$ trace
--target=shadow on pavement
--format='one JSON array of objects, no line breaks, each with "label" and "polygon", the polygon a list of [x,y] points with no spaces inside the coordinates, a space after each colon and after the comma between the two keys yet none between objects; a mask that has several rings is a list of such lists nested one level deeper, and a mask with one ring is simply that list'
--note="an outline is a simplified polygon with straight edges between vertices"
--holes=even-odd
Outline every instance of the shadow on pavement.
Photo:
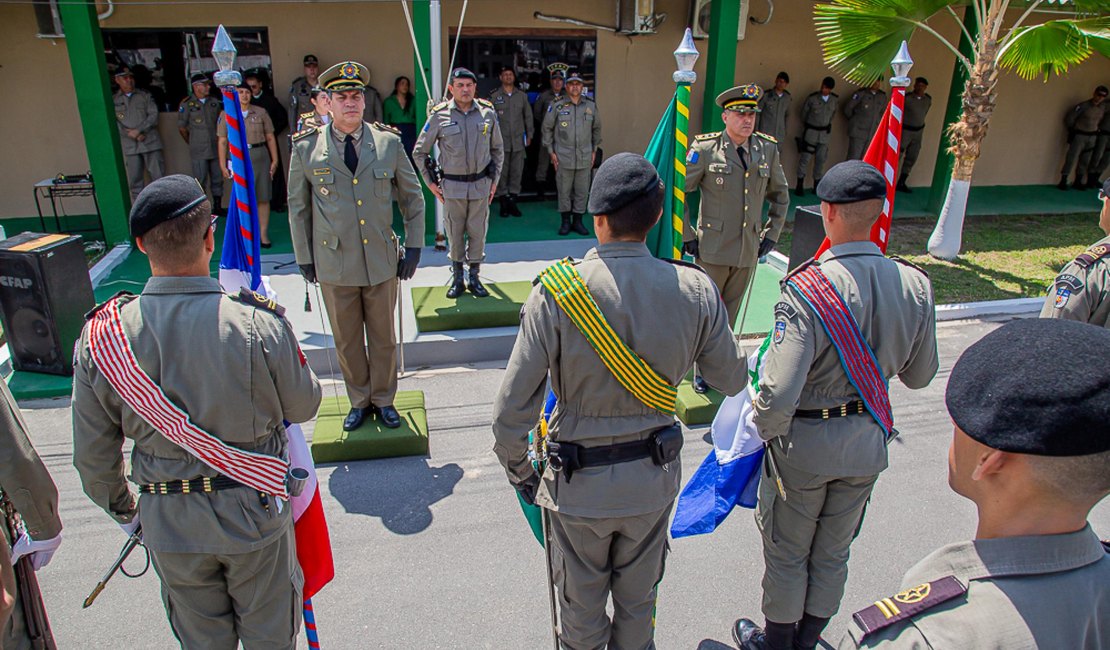
[{"label": "shadow on pavement", "polygon": [[424,531],[432,524],[431,505],[451,495],[464,472],[459,465],[452,463],[439,467],[430,467],[426,457],[409,457],[377,461],[369,461],[349,463],[338,466],[328,481],[328,489],[347,512],[380,518],[385,527],[392,532],[401,535],[410,535]]}]

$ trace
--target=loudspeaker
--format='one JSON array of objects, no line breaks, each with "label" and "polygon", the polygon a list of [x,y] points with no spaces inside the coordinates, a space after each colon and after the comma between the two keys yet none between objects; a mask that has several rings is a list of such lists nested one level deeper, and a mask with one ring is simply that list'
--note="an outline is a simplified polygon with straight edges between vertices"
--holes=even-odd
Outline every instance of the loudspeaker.
[{"label": "loudspeaker", "polygon": [[81,237],[73,235],[26,232],[0,242],[0,314],[14,369],[62,375],[72,375],[72,353],[84,323],[84,315],[96,305]]},{"label": "loudspeaker", "polygon": [[814,255],[826,237],[819,205],[812,206],[798,206],[795,211],[790,255],[788,264],[790,271],[805,262]]}]

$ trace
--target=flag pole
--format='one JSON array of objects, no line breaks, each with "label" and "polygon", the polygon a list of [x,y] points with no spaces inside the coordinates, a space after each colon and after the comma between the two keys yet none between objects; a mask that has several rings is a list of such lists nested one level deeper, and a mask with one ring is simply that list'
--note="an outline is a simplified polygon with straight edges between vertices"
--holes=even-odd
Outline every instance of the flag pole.
[{"label": "flag pole", "polygon": [[697,74],[692,70],[699,54],[694,44],[691,29],[687,27],[681,44],[674,52],[678,69],[673,73],[672,77],[677,86],[676,91],[676,106],[674,168],[672,183],[672,190],[674,198],[672,202],[672,259],[680,260],[682,256],[683,234],[683,224],[685,208],[685,155],[688,148],[688,135],[690,111],[691,85],[697,80]]},{"label": "flag pole", "polygon": [[886,194],[882,215],[873,226],[872,240],[878,243],[884,254],[889,244],[890,230],[896,190],[896,183],[901,146],[906,89],[911,83],[909,72],[913,64],[906,41],[902,41],[901,47],[890,63],[895,75],[889,80],[892,88],[890,118],[887,122],[887,142],[895,144],[885,148],[881,171],[886,181]]}]

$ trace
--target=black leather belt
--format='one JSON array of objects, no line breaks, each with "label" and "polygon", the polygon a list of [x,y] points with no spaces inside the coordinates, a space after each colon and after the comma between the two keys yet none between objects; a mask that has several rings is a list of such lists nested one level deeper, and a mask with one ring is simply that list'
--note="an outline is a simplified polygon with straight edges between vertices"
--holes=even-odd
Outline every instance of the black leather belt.
[{"label": "black leather belt", "polygon": [[193,492],[203,492],[208,493],[223,490],[248,486],[223,475],[219,475],[215,477],[206,477],[149,484],[143,484],[139,486],[139,492],[149,494],[187,494]]},{"label": "black leather belt", "polygon": [[825,409],[799,409],[795,411],[794,417],[805,419],[827,419],[867,413],[864,403],[860,400],[856,400],[836,407]]},{"label": "black leather belt", "polygon": [[682,425],[676,424],[653,431],[647,439],[594,447],[586,447],[575,443],[551,441],[547,442],[547,458],[549,466],[555,471],[564,473],[568,482],[576,470],[584,468],[605,466],[649,458],[657,465],[664,466],[677,459],[683,443]]},{"label": "black leather belt", "polygon": [[829,133],[831,130],[831,124],[822,127],[820,126],[815,126],[805,122],[804,126],[806,130],[811,130]]},{"label": "black leather belt", "polygon": [[905,125],[903,126],[903,130],[911,132],[917,132],[923,130],[926,126],[923,124],[919,126],[915,126]]},{"label": "black leather belt", "polygon": [[476,173],[463,175],[443,173],[442,177],[447,180],[459,182],[476,182],[488,177],[492,177],[493,165],[492,160],[483,171]]}]

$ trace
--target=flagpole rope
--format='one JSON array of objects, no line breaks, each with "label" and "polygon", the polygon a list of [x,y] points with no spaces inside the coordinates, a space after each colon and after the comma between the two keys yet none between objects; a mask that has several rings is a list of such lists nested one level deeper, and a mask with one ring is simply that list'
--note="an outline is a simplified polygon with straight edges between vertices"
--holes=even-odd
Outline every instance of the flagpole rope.
[{"label": "flagpole rope", "polygon": [[[341,401],[338,392],[338,386],[334,379],[335,375],[335,370],[329,349],[326,345],[324,349],[329,367],[329,373],[333,380],[333,394],[336,405],[337,412],[342,413]],[[320,291],[318,283],[313,283],[317,296],[318,304],[324,305],[324,309],[319,309],[322,329],[326,337],[331,338],[333,343],[332,348],[334,348],[334,338],[331,333],[325,319],[324,312],[327,308],[322,299],[322,295]]]}]

